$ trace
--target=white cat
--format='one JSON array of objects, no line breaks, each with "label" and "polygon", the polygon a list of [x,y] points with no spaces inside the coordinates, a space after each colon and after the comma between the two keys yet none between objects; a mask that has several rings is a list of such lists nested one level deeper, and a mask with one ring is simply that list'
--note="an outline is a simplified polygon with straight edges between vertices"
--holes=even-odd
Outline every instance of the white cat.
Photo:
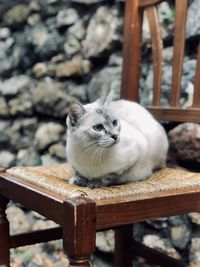
[{"label": "white cat", "polygon": [[71,178],[69,182],[75,184],[82,186],[88,186],[92,188],[147,179],[151,175],[153,170],[164,167],[165,165],[168,148],[168,143],[166,133],[162,127],[145,108],[136,103],[125,100],[112,101],[110,93],[106,98],[102,98],[92,103],[85,105],[78,103],[72,104],[69,109],[67,120],[67,155],[68,161],[76,171],[76,176]]}]

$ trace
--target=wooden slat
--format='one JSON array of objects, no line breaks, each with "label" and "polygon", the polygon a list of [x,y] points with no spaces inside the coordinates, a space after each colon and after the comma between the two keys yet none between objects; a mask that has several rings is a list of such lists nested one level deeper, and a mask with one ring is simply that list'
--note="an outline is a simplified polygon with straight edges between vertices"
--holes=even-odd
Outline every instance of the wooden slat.
[{"label": "wooden slat", "polygon": [[10,248],[14,248],[22,246],[30,245],[38,243],[51,241],[53,240],[62,239],[62,228],[60,227],[55,227],[55,228],[40,230],[35,231],[31,232],[18,234],[13,236],[11,236],[10,247]]},{"label": "wooden slat", "polygon": [[[1,195],[13,200],[14,201],[19,203],[26,207],[39,213],[49,219],[53,220],[57,223],[61,225],[63,224],[63,208],[64,210],[63,203],[64,197],[60,196],[33,184],[29,183],[7,173],[0,173],[0,191]],[[47,209],[47,207],[51,207],[51,209]]]},{"label": "wooden slat", "polygon": [[133,266],[132,262],[133,258],[133,255],[135,255],[135,252],[134,254],[130,253],[130,247],[133,235],[133,226],[131,223],[130,225],[126,225],[121,227],[118,227],[115,231],[115,240],[114,259],[114,266],[117,267],[125,266],[127,267],[131,267]]},{"label": "wooden slat", "polygon": [[185,31],[186,17],[188,0],[176,0],[176,12],[175,27],[174,46],[173,67],[172,84],[171,101],[170,103],[172,107],[178,107],[179,105],[179,101],[181,84],[181,80],[183,64],[184,51],[185,47]]},{"label": "wooden slat", "polygon": [[147,109],[157,118],[157,119],[166,121],[183,122],[189,122],[187,121],[193,122],[200,123],[200,113],[199,109],[195,108],[182,109],[178,108],[165,108],[151,107]]},{"label": "wooden slat", "polygon": [[126,99],[133,100],[137,101],[138,99],[139,74],[140,72],[140,53],[142,30],[142,14],[143,14],[142,10],[139,10],[139,0],[135,0],[133,1],[126,1],[125,13],[124,34],[123,60],[122,79],[122,84],[121,97]]},{"label": "wooden slat", "polygon": [[163,267],[186,267],[187,265],[182,262],[171,257],[153,249],[146,246],[136,241],[132,241],[132,244],[130,245],[131,249],[132,247],[133,255],[137,254],[135,255],[145,258],[147,262],[152,264],[159,265]]},{"label": "wooden slat", "polygon": [[[97,205],[97,229],[102,229],[111,227],[115,227],[151,219],[170,216],[174,215],[187,213],[196,211],[200,211],[200,187],[196,187],[180,191],[176,190],[165,192],[158,192],[154,194],[150,194],[146,199],[136,200],[131,200],[131,198],[123,198],[123,202],[120,202],[119,199],[113,200],[115,199],[102,201]],[[196,203],[196,205],[193,204]]]},{"label": "wooden slat", "polygon": [[155,4],[159,4],[161,2],[165,0],[140,0],[139,2],[139,6],[142,7]]},{"label": "wooden slat", "polygon": [[156,106],[160,106],[160,94],[162,78],[162,53],[163,45],[160,27],[160,24],[158,18],[157,10],[155,6],[149,6],[145,9],[149,23],[150,30],[151,36],[152,46],[153,66],[153,99],[152,104]]},{"label": "wooden slat", "polygon": [[193,107],[199,107],[200,109],[200,43],[199,41],[198,52],[197,61],[196,70],[195,79],[194,90],[193,103]]}]

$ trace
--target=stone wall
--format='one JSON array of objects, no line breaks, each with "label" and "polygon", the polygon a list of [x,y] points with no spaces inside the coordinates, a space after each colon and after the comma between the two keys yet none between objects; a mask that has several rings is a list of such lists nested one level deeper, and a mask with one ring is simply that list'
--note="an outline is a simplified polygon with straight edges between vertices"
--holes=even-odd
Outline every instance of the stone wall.
[{"label": "stone wall", "polygon": [[121,51],[123,20],[122,16],[123,4],[119,2],[89,1],[52,1],[22,1],[14,5],[3,1],[0,6],[1,15],[0,32],[0,78],[0,144],[1,148],[0,157],[0,166],[47,164],[56,161],[65,161],[65,120],[69,103],[79,100],[84,103],[92,100],[104,84],[108,83],[119,91],[121,70]]},{"label": "stone wall", "polygon": [[[0,165],[7,167],[18,165],[28,166],[42,164],[48,165],[54,163],[66,161],[65,150],[65,121],[69,104],[73,101],[90,102],[96,99],[101,93],[102,89],[106,86],[114,89],[117,99],[119,95],[121,80],[123,29],[123,20],[124,2],[119,0],[31,0],[22,0],[10,1],[0,0],[0,156]],[[156,247],[177,258],[182,257],[192,263],[200,263],[199,249],[200,245],[199,229],[200,221],[200,214],[194,214],[177,216],[160,220],[150,221],[135,226],[136,238],[142,240],[145,244]],[[200,31],[199,0],[190,1],[187,25],[187,42],[183,74],[181,101],[182,106],[189,106],[192,97],[194,78],[194,71],[196,63],[195,52],[197,47],[196,38]],[[172,36],[174,13],[173,4],[169,5],[164,2],[159,9],[164,45],[163,82],[161,102],[165,105],[169,100],[169,82],[171,75],[171,64],[173,56],[172,45]],[[141,102],[145,105],[151,101],[152,80],[151,49],[148,24],[145,18],[144,27],[144,39],[142,59],[142,73],[140,81],[140,88]],[[176,130],[169,135],[173,150],[173,161],[184,163],[184,156],[177,153],[181,151],[181,145],[176,142]],[[192,137],[198,139],[198,129]],[[198,152],[193,161],[198,163]],[[194,149],[198,149],[198,141],[196,144]]]}]

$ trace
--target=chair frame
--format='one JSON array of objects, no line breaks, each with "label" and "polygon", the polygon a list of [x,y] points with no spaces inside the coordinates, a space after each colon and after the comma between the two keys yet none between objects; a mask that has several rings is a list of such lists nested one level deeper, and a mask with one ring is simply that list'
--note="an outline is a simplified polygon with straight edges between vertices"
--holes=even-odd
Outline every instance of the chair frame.
[{"label": "chair frame", "polygon": [[[63,240],[63,249],[69,261],[69,267],[90,267],[90,255],[95,251],[95,236],[97,231],[111,229],[115,229],[115,246],[114,267],[131,267],[133,256],[138,255],[147,258],[149,262],[163,266],[169,267],[183,267],[185,264],[162,254],[131,240],[133,228],[131,224],[149,219],[164,217],[196,211],[200,211],[200,187],[176,191],[158,192],[147,195],[145,198],[136,200],[132,197],[115,198],[96,201],[81,197],[68,199],[6,173],[6,170],[2,168],[0,171],[0,266],[10,267],[9,249],[21,246],[62,238]],[[176,17],[175,50],[178,54],[174,56],[172,86],[171,107],[163,109],[159,107],[160,101],[160,95],[162,54],[161,51],[162,45],[160,32],[158,29],[158,21],[155,10],[155,6],[162,0],[126,0],[125,21],[124,31],[125,39],[123,52],[124,56],[122,79],[122,97],[127,99],[138,100],[138,88],[140,68],[139,64],[141,53],[141,40],[143,11],[146,10],[149,19],[153,45],[154,73],[154,94],[153,103],[150,109],[157,118],[175,121],[183,121],[187,120],[199,122],[200,91],[195,90],[194,97],[194,102],[192,108],[181,110],[178,101],[180,93],[180,83],[183,58],[184,44],[183,39],[185,34],[181,27],[180,18],[185,20],[186,16],[186,8],[187,0],[176,0],[176,6],[178,10]],[[5,211],[10,199],[58,223],[61,227],[46,230],[42,230],[31,233],[24,233],[12,236],[9,233],[9,223],[7,219]],[[198,88],[200,84],[200,49],[199,47],[197,70],[195,81],[195,88]],[[133,250],[132,256],[128,251]]]},{"label": "chair frame", "polygon": [[[77,197],[79,198],[66,199],[34,185],[32,185],[2,171],[1,176],[0,190],[2,195],[0,198],[0,231],[1,235],[0,244],[0,265],[9,266],[9,249],[17,247],[57,239],[63,237],[63,248],[66,255],[70,262],[68,266],[83,267],[90,266],[89,262],[91,253],[95,252],[95,235],[96,231],[111,229],[116,229],[115,258],[115,266],[120,267],[124,266],[131,267],[131,263],[127,248],[127,244],[129,244],[132,230],[132,224],[144,220],[163,217],[190,212],[196,210],[200,210],[200,188],[196,188],[191,190],[183,190],[177,194],[176,190],[163,193],[158,192],[150,195],[147,199],[134,201],[130,196],[122,199],[114,199],[94,202],[88,199]],[[13,236],[9,236],[9,224],[6,218],[5,211],[9,198],[23,205],[27,208],[38,212],[47,218],[52,220],[63,227],[37,231],[32,233],[20,234]],[[166,260],[163,266],[177,267],[185,265],[169,257],[158,254],[151,253],[150,257],[147,257],[150,262],[157,264],[166,258]],[[145,256],[146,248],[135,242],[131,245],[135,251],[139,255]]]}]

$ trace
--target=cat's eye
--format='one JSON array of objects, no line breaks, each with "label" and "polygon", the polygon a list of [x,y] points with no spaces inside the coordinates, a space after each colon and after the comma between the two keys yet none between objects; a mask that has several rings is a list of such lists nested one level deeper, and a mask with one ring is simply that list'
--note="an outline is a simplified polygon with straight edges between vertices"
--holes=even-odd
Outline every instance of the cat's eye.
[{"label": "cat's eye", "polygon": [[112,122],[114,127],[116,127],[118,125],[118,121],[117,120],[113,120],[113,122]]},{"label": "cat's eye", "polygon": [[104,128],[102,124],[97,124],[93,126],[93,128],[94,130],[99,132],[103,130]]}]

